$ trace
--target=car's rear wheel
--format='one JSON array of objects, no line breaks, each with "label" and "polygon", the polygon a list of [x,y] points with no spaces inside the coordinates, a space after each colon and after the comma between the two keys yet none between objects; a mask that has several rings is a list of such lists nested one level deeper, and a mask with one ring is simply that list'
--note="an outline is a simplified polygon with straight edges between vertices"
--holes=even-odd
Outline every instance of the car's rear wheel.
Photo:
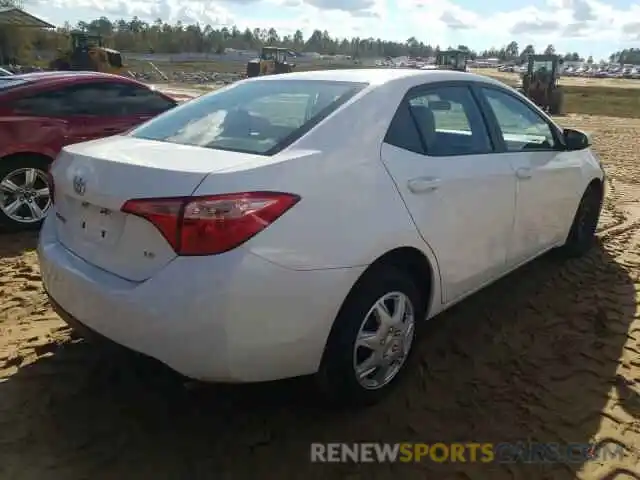
[{"label": "car's rear wheel", "polygon": [[366,275],[348,296],[337,317],[329,337],[317,379],[321,391],[331,403],[341,405],[368,405],[376,402],[392,388],[404,370],[414,342],[417,319],[423,319],[425,312],[425,303],[419,290],[409,276],[392,267],[383,267]]},{"label": "car's rear wheel", "polygon": [[51,205],[50,189],[47,172],[48,162],[40,157],[27,155],[4,159],[0,159],[0,228],[4,231],[14,231],[38,229]]},{"label": "car's rear wheel", "polygon": [[575,215],[566,243],[561,249],[562,253],[568,257],[579,257],[587,253],[593,244],[598,223],[603,199],[601,189],[592,183],[587,189],[582,197]]}]

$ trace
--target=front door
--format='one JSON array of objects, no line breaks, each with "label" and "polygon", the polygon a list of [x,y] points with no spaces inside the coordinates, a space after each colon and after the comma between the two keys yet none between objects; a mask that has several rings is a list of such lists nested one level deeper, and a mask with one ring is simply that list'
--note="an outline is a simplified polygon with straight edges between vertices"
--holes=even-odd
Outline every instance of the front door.
[{"label": "front door", "polygon": [[442,280],[443,303],[448,303],[491,280],[505,271],[507,251],[513,226],[515,202],[515,176],[508,158],[493,153],[494,149],[478,106],[469,88],[463,84],[454,86],[430,86],[412,90],[397,112],[381,150],[382,160],[393,178],[421,235],[436,256]]},{"label": "front door", "polygon": [[481,88],[479,90],[486,100],[490,110],[494,115],[504,142],[505,153],[500,155],[507,157],[516,174],[517,188],[516,213],[513,236],[509,254],[509,264],[516,265],[522,263],[563,241],[576,210],[575,199],[581,195],[576,191],[582,187],[581,163],[576,155],[564,151],[552,127],[542,115],[517,97],[501,89]]}]

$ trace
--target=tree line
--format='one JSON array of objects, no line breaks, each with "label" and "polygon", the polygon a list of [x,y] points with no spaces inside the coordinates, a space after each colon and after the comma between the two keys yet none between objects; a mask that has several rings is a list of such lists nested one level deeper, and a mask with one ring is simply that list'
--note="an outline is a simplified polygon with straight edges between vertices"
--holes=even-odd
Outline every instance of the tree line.
[{"label": "tree line", "polygon": [[[301,52],[315,52],[328,55],[344,55],[356,58],[375,57],[379,58],[405,56],[426,58],[434,55],[439,50],[453,47],[449,46],[431,45],[410,36],[404,43],[370,37],[336,38],[331,36],[327,30],[315,30],[306,39],[301,30],[296,30],[293,34],[280,35],[275,28],[258,28],[241,30],[235,26],[218,28],[207,25],[186,25],[180,22],[171,24],[158,19],[153,23],[145,22],[139,18],[112,20],[103,17],[87,22],[82,21],[73,26],[68,23],[54,31],[22,29],[0,25],[0,53],[5,58],[14,58],[24,63],[34,60],[38,52],[69,48],[69,31],[78,30],[101,35],[107,46],[125,52],[175,54],[185,52],[210,53],[222,53],[227,49],[255,50],[265,45],[278,46]],[[467,51],[470,58],[497,58],[504,62],[521,62],[530,54],[537,53],[532,45],[526,45],[522,50],[516,40],[502,47],[479,51],[464,45],[452,46],[457,49]],[[640,64],[640,49],[631,49],[612,53],[609,60],[613,62]],[[585,61],[578,52],[562,54],[565,60]],[[550,44],[542,53],[555,54],[557,50]],[[0,7],[13,4],[16,0],[0,0]],[[594,62],[590,56],[587,62]]]}]

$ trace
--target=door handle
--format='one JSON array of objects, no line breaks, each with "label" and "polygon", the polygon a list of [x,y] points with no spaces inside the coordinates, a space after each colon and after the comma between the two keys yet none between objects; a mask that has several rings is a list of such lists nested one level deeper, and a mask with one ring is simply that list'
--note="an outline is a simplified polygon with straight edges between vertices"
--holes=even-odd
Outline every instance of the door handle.
[{"label": "door handle", "polygon": [[121,129],[117,128],[106,128],[102,130],[106,133],[117,133],[121,131]]},{"label": "door handle", "polygon": [[428,193],[434,191],[438,189],[440,185],[440,179],[432,177],[421,177],[419,178],[412,179],[407,182],[408,189],[413,193]]},{"label": "door handle", "polygon": [[532,177],[532,172],[530,168],[524,167],[522,168],[518,168],[515,173],[517,178],[522,180],[529,179]]}]

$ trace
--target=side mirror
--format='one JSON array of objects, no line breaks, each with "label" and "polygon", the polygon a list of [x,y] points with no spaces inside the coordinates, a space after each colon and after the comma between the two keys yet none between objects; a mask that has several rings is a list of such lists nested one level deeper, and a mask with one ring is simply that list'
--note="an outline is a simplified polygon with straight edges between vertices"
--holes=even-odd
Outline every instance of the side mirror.
[{"label": "side mirror", "polygon": [[585,133],[574,129],[566,128],[563,130],[563,134],[567,150],[571,151],[582,150],[587,148],[592,145],[592,141],[589,135]]}]

